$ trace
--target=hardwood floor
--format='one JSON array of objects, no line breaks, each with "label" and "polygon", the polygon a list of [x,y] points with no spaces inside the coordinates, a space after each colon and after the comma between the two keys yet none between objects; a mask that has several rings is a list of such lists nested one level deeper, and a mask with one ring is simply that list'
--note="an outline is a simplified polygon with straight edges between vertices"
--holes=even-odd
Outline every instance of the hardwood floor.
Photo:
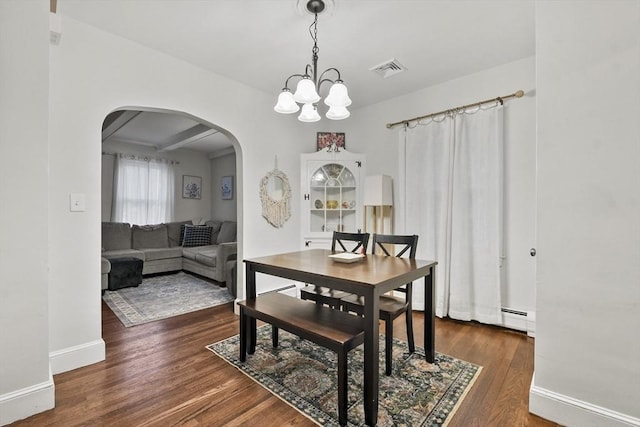
[{"label": "hardwood floor", "polygon": [[[238,320],[229,304],[126,329],[103,302],[103,335],[106,345],[106,361],[55,376],[56,408],[12,424],[18,426],[168,426],[173,425],[196,426],[227,426],[258,425],[262,427],[279,426],[311,426],[315,424],[204,347],[238,333]],[[528,413],[528,391],[533,369],[534,340],[521,333],[500,328],[445,319],[436,319],[436,350],[484,366],[481,374],[453,418],[449,426],[558,426]],[[415,313],[414,325],[417,345],[422,345],[422,313]],[[405,337],[404,320],[401,316],[394,325],[398,337]]]}]

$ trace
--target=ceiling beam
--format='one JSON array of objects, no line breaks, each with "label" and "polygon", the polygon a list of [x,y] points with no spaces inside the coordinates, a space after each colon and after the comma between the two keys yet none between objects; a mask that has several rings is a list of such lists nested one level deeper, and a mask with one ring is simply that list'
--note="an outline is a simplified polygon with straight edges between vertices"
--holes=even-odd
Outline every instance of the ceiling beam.
[{"label": "ceiling beam", "polygon": [[159,150],[159,152],[170,151],[180,148],[188,144],[219,132],[217,130],[201,124],[198,124],[175,135],[171,138],[168,145]]},{"label": "ceiling beam", "polygon": [[102,141],[103,143],[114,135],[115,133],[141,113],[141,111],[126,110],[122,110],[110,123],[106,124],[102,131]]}]

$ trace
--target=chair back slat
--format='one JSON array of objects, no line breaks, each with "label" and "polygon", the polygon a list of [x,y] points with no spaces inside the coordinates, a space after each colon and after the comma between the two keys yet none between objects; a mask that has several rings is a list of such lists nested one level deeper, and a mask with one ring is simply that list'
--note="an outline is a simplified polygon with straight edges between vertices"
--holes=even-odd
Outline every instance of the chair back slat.
[{"label": "chair back slat", "polygon": [[380,249],[385,255],[390,256],[391,255],[385,245],[394,245],[394,247],[403,247],[396,255],[396,257],[402,257],[409,250],[409,258],[414,260],[417,249],[418,235],[395,235],[373,234],[373,244],[372,253],[376,254],[376,249]]},{"label": "chair back slat", "polygon": [[[335,253],[337,244],[344,252],[350,252],[354,253],[361,252],[366,252],[368,244],[370,233],[351,233],[334,231],[332,240],[331,251]],[[347,249],[347,247],[344,242],[350,242],[355,243],[351,249]]]},{"label": "chair back slat", "polygon": [[[400,258],[408,252],[409,259],[414,259],[417,251],[418,235],[393,235],[373,234],[373,241],[372,254],[376,254],[376,248],[380,248],[386,256],[391,256],[386,246],[403,247],[395,256]],[[408,283],[402,287],[394,289],[395,290],[406,294],[406,300],[410,301],[412,297],[412,283]]]}]

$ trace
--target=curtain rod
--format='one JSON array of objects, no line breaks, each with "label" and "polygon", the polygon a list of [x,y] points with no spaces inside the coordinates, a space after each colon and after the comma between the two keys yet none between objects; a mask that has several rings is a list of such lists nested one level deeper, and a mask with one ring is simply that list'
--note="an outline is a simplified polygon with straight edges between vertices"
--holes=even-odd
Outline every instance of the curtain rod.
[{"label": "curtain rod", "polygon": [[170,162],[172,164],[179,165],[180,161],[175,160],[167,158],[156,157],[148,155],[141,155],[122,153],[117,153],[102,151],[102,155],[112,156],[116,157],[122,155],[126,158],[142,160],[149,161],[149,160]]},{"label": "curtain rod", "polygon": [[479,106],[485,104],[494,102],[498,102],[502,105],[505,100],[512,98],[521,98],[524,94],[524,90],[519,90],[516,92],[508,95],[486,100],[454,108],[452,108],[434,113],[413,118],[393,123],[389,123],[385,126],[389,129],[398,125],[402,124],[407,125],[411,122],[433,117],[448,113],[467,109],[468,108]]}]

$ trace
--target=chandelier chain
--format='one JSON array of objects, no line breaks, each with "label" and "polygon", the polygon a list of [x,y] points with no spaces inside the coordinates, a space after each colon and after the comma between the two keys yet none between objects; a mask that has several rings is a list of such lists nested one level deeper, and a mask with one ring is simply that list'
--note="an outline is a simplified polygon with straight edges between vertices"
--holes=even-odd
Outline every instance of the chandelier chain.
[{"label": "chandelier chain", "polygon": [[311,24],[309,28],[309,32],[313,41],[314,41],[314,45],[312,49],[312,53],[316,56],[318,55],[319,49],[317,45],[317,29],[318,15],[316,12],[315,17],[313,23]]}]

